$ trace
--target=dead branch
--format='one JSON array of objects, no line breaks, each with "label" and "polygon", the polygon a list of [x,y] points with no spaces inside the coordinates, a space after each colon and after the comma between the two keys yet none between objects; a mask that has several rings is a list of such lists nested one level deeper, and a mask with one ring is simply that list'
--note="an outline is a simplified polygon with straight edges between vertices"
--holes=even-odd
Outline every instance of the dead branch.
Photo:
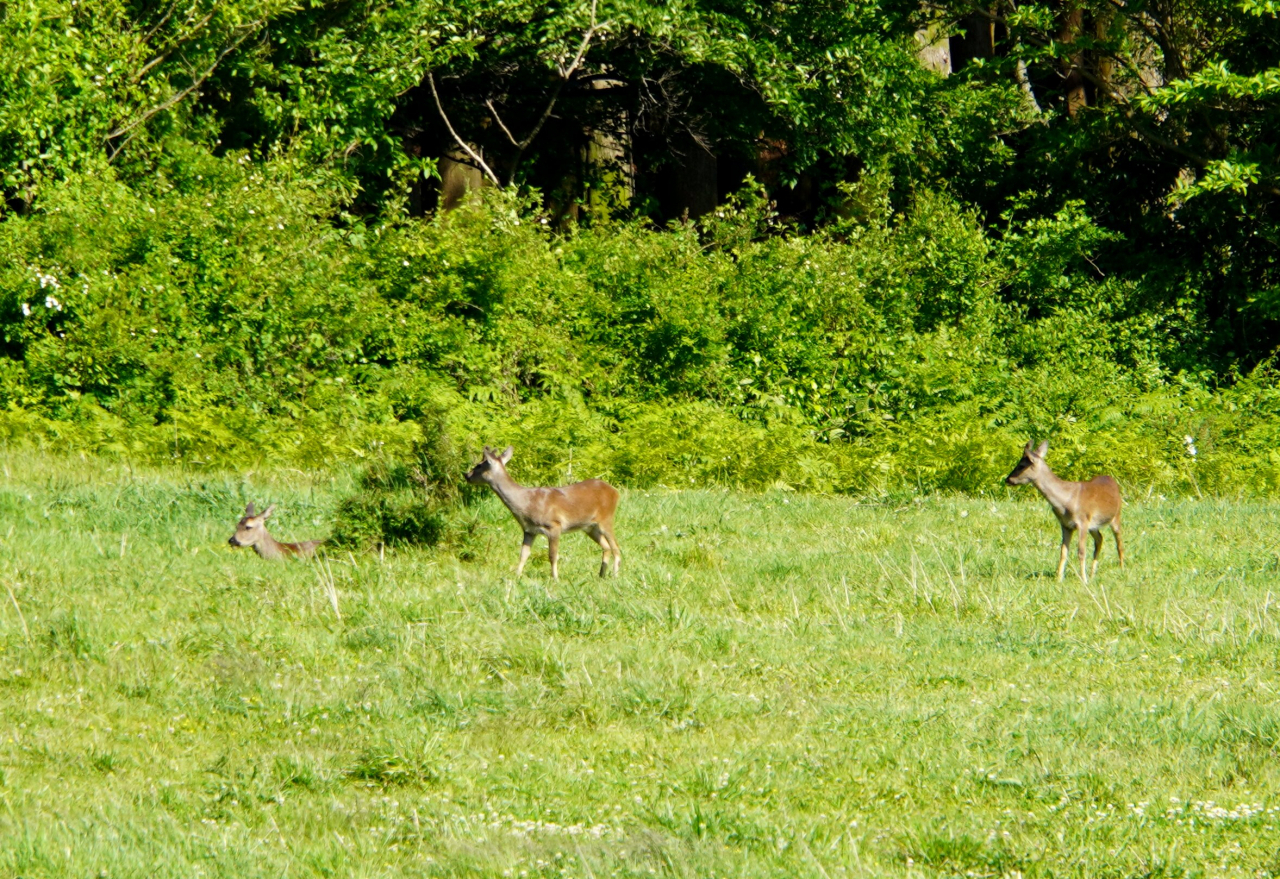
[{"label": "dead branch", "polygon": [[484,161],[475,150],[460,137],[452,125],[442,105],[434,79],[433,73],[428,70],[427,77],[428,83],[440,116],[454,140],[487,176],[495,186],[501,187],[502,183],[494,172]]}]

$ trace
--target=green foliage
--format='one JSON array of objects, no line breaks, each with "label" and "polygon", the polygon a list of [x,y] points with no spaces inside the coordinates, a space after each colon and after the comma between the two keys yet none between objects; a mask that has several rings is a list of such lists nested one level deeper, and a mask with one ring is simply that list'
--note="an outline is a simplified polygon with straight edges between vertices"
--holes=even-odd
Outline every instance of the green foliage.
[{"label": "green foliage", "polygon": [[[536,206],[497,197],[425,222],[388,223],[343,234],[316,224],[308,215],[332,209],[318,185],[289,169],[174,149],[173,171],[144,194],[106,179],[62,190],[39,211],[0,225],[11,260],[0,272],[0,307],[7,311],[0,430],[9,441],[195,463],[369,459],[367,485],[341,516],[339,542],[362,546],[452,539],[468,530],[451,489],[481,445],[514,443],[522,479],[552,482],[598,475],[631,486],[713,484],[881,494],[907,489],[989,491],[1007,468],[1007,458],[1030,434],[1055,440],[1055,462],[1071,471],[1094,466],[1160,490],[1272,491],[1265,427],[1275,416],[1268,368],[1221,388],[1181,367],[1198,323],[1180,307],[1156,307],[1134,284],[1100,275],[1094,255],[1115,241],[1077,205],[1023,223],[1012,213],[999,241],[992,241],[973,215],[939,194],[922,194],[897,214],[874,209],[820,234],[799,234],[782,223],[758,189],[750,189],[702,222],[655,230],[638,221],[598,222],[563,235],[550,232]],[[1200,458],[1184,461],[1186,435],[1197,436]]]},{"label": "green foliage", "polygon": [[464,555],[470,528],[463,506],[475,498],[477,491],[461,479],[469,461],[449,436],[443,412],[436,412],[420,417],[416,423],[419,433],[405,458],[396,458],[391,450],[381,454],[363,470],[355,493],[342,500],[335,513],[335,528],[328,544],[334,547],[367,549],[378,547],[433,546],[445,542]]}]

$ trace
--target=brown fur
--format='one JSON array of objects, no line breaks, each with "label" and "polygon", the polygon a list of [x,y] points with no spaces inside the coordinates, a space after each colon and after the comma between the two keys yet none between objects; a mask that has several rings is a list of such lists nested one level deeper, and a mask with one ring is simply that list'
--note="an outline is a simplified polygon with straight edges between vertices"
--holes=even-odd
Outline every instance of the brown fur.
[{"label": "brown fur", "polygon": [[591,479],[563,487],[539,488],[520,486],[508,474],[505,466],[514,453],[509,445],[500,455],[486,446],[481,460],[465,476],[471,484],[488,484],[508,508],[521,526],[524,535],[516,576],[520,576],[530,554],[533,542],[540,533],[547,537],[552,577],[558,579],[558,549],[561,534],[582,529],[602,547],[601,577],[607,574],[612,553],[614,576],[618,574],[622,554],[614,533],[614,516],[620,496],[616,488],[601,480]]},{"label": "brown fur", "polygon": [[1082,580],[1087,582],[1085,564],[1087,535],[1092,534],[1094,546],[1091,574],[1096,574],[1097,562],[1103,540],[1101,529],[1109,525],[1113,534],[1121,567],[1125,564],[1120,523],[1122,500],[1118,484],[1110,475],[1100,475],[1086,482],[1063,481],[1053,473],[1045,462],[1048,446],[1047,440],[1034,449],[1029,441],[1026,445],[1021,459],[1006,479],[1007,485],[1033,484],[1051,505],[1062,529],[1062,541],[1057,579],[1062,580],[1072,533],[1079,531],[1079,557]]},{"label": "brown fur", "polygon": [[260,514],[255,514],[254,503],[249,503],[246,508],[244,517],[239,520],[235,532],[227,542],[234,547],[251,546],[259,556],[265,559],[273,559],[312,556],[323,541],[318,540],[290,543],[277,541],[267,532],[266,521],[275,509],[273,504]]}]

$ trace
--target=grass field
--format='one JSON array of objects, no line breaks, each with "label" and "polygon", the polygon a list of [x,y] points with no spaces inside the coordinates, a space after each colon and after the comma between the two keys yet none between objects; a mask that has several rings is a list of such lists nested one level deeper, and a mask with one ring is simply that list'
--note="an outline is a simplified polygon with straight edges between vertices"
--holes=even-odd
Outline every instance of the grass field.
[{"label": "grass field", "polygon": [[1280,675],[1278,669],[1280,503],[1135,499],[1125,514],[1129,569],[1119,571],[1109,535],[1096,582],[1055,581],[1058,527],[1037,495],[867,506],[848,499],[697,491],[625,493],[617,521],[625,555],[620,579],[597,579],[598,551],[580,534],[564,539],[560,583],[549,582],[543,543],[523,580],[512,580],[519,530],[493,498],[484,501],[478,561],[425,552],[329,557],[321,562],[269,563],[225,543],[246,500],[280,504],[272,531],[284,540],[322,535],[350,477],[290,472],[203,475],[8,452],[0,466],[0,877],[563,876],[1263,876],[1280,874]]}]

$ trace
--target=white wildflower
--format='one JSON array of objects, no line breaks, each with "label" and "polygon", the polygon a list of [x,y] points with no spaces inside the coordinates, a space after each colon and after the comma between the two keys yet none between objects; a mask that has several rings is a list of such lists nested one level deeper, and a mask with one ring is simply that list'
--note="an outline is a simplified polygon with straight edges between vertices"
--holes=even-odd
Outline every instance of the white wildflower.
[{"label": "white wildflower", "polygon": [[1195,458],[1197,454],[1197,450],[1192,437],[1187,434],[1184,438],[1184,443],[1187,453],[1190,457]]},{"label": "white wildflower", "polygon": [[61,303],[56,298],[50,295],[45,298],[45,308],[56,311],[61,311],[63,307]]},{"label": "white wildflower", "polygon": [[29,303],[23,302],[21,306],[22,312],[24,316],[30,316],[32,311]]}]

